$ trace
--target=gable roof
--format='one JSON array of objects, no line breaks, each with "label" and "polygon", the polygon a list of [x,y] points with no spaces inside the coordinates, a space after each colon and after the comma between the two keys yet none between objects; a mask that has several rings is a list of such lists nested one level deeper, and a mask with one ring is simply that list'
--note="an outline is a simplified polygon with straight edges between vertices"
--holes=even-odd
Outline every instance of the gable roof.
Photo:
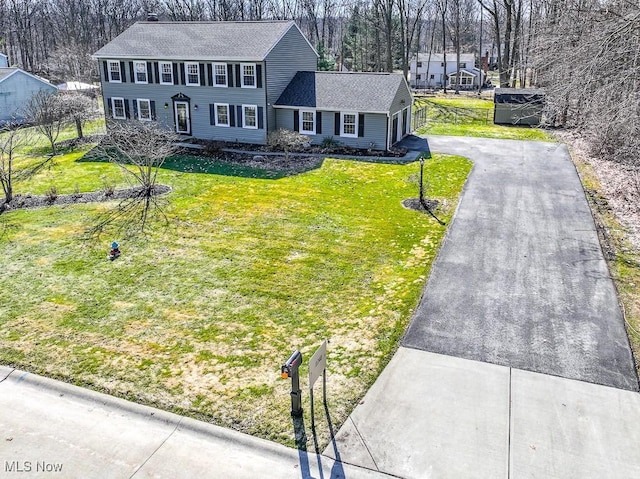
[{"label": "gable roof", "polygon": [[[460,53],[460,63],[475,63],[475,55],[472,53]],[[444,55],[441,53],[432,53],[430,59],[431,62],[437,62],[442,63],[444,60]],[[417,61],[424,62],[429,62],[429,52],[422,52],[417,54]],[[455,53],[447,53],[447,63],[452,62],[456,62],[457,57]],[[415,61],[416,57],[411,60]]]},{"label": "gable roof", "polygon": [[146,21],[136,23],[100,49],[92,56],[99,58],[161,59],[172,60],[219,60],[262,61],[290,28],[297,28],[294,21],[213,22],[152,22]]},{"label": "gable roof", "polygon": [[399,89],[403,87],[408,89],[402,74],[394,73],[333,72],[298,72],[276,102],[275,106],[305,107],[325,110],[369,112],[376,113],[388,113],[391,109],[395,97]]},{"label": "gable roof", "polygon": [[19,70],[17,68],[0,67],[0,82],[2,81]]},{"label": "gable roof", "polygon": [[34,79],[51,88],[56,89],[57,88],[47,80],[16,67],[0,67],[0,82],[4,81],[11,76],[15,74],[22,74]]}]

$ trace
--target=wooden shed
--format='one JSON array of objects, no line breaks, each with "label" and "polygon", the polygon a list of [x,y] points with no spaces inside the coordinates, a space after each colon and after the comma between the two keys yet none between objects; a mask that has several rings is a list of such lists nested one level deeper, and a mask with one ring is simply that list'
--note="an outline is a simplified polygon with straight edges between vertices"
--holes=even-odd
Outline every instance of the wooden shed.
[{"label": "wooden shed", "polygon": [[496,88],[494,95],[494,124],[521,125],[536,125],[540,124],[544,105],[544,90],[539,89]]}]

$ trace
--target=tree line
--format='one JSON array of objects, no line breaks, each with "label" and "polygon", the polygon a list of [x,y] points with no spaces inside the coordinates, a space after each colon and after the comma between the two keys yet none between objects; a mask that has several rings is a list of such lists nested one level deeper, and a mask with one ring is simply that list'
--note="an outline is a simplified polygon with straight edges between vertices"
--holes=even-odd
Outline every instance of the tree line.
[{"label": "tree line", "polygon": [[401,70],[408,75],[411,58],[419,51],[476,53],[478,57],[488,50],[500,69],[504,71],[504,83],[515,81],[513,72],[523,57],[521,36],[526,30],[524,20],[529,10],[522,0],[0,0],[0,50],[8,54],[11,64],[59,81],[96,79],[98,74],[90,55],[135,22],[145,20],[149,12],[157,13],[161,20],[184,21],[209,21],[293,19],[320,53],[320,67],[324,69],[344,68],[360,71],[384,71]]},{"label": "tree line", "polygon": [[[133,23],[145,20],[149,12],[157,13],[160,19],[176,21],[293,19],[320,53],[319,69],[347,69],[355,71],[402,71],[409,76],[411,59],[418,52],[476,53],[477,66],[487,53],[491,67],[498,71],[500,86],[545,87],[547,96],[547,119],[555,126],[567,127],[580,126],[594,133],[595,142],[616,158],[629,160],[637,149],[639,96],[640,4],[639,0],[0,0],[0,51],[8,54],[10,63],[55,81],[97,81],[98,70],[90,55]],[[624,152],[610,149],[619,143],[625,145]]]}]

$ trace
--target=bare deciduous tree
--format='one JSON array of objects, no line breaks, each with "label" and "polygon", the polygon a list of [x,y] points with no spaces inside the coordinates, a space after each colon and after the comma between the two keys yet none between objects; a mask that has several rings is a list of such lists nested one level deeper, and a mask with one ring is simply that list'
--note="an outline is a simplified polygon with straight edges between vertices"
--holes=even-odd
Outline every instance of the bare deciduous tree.
[{"label": "bare deciduous tree", "polygon": [[42,90],[34,94],[27,103],[25,109],[25,114],[29,121],[33,123],[36,129],[47,138],[50,144],[52,157],[56,155],[57,151],[55,143],[63,127],[68,120],[64,110],[63,103],[59,95],[50,93]]},{"label": "bare deciduous tree", "polygon": [[30,129],[19,129],[18,124],[10,122],[3,127],[5,131],[0,130],[0,183],[2,187],[4,195],[4,200],[0,206],[0,214],[12,200],[14,196],[14,183],[29,176],[30,172],[34,171],[34,165],[23,161],[19,166],[17,163],[17,153],[19,149],[30,143],[32,135]]},{"label": "bare deciduous tree", "polygon": [[158,214],[163,216],[161,207],[156,198],[158,188],[157,181],[158,172],[168,157],[175,153],[178,138],[176,134],[160,127],[156,122],[126,121],[110,121],[107,126],[108,133],[98,149],[99,153],[121,169],[125,177],[135,189],[135,195],[121,202],[116,208],[100,218],[96,226],[92,227],[91,234],[98,235],[109,226],[117,225],[129,234],[144,233],[150,219]]},{"label": "bare deciduous tree", "polygon": [[75,124],[77,132],[78,138],[83,139],[83,126],[86,121],[96,117],[96,109],[93,101],[85,95],[80,93],[68,93],[60,96],[61,106],[63,114],[68,122]]}]

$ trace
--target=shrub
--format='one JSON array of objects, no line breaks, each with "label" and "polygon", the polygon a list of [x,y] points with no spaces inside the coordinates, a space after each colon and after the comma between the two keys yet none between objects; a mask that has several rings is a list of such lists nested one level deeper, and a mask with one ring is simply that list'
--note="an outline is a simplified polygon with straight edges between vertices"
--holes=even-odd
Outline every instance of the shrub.
[{"label": "shrub", "polygon": [[203,149],[202,151],[205,156],[216,157],[220,155],[224,146],[224,143],[218,140],[208,140],[203,143]]},{"label": "shrub", "polygon": [[331,151],[336,149],[340,147],[340,142],[337,140],[332,136],[325,136],[322,141],[320,146],[324,149]]},{"label": "shrub", "polygon": [[308,148],[311,142],[308,136],[290,130],[282,129],[278,129],[268,135],[267,143],[271,148],[284,151],[285,155],[285,159],[288,159],[289,151],[297,151]]}]

